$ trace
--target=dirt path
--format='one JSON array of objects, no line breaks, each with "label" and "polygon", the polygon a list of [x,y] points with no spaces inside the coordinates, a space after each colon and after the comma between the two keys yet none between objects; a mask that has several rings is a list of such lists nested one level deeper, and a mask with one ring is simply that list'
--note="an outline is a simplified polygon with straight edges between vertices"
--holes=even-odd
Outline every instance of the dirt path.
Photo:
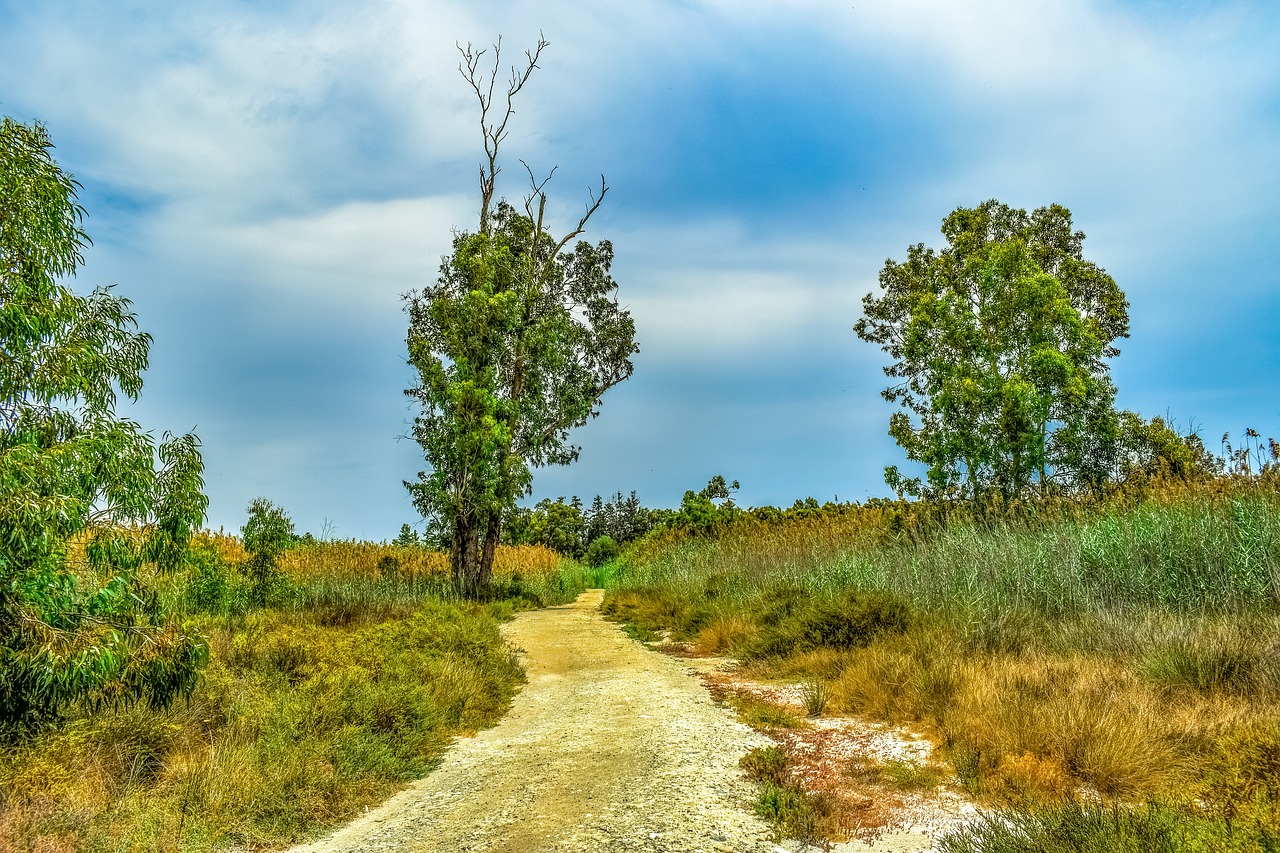
[{"label": "dirt path", "polygon": [[737,762],[750,748],[771,743],[717,706],[680,660],[646,650],[598,615],[601,591],[588,591],[571,605],[521,614],[503,630],[510,641],[522,649],[528,680],[508,715],[495,727],[455,743],[437,770],[327,839],[294,849],[293,853],[336,853],[340,851],[648,851],[738,851],[756,853],[775,850],[768,827],[748,811],[755,791],[743,778]]}]

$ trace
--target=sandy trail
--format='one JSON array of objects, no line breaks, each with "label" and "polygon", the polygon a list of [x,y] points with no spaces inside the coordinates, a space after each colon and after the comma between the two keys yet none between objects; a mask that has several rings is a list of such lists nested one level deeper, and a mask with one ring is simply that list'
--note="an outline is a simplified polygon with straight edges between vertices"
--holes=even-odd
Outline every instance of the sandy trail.
[{"label": "sandy trail", "polygon": [[737,762],[749,749],[771,743],[715,704],[681,660],[646,650],[599,616],[603,592],[593,589],[569,605],[520,614],[503,629],[509,641],[520,649],[529,680],[499,725],[453,744],[436,771],[328,838],[296,849],[292,853],[337,853],[341,851],[656,851],[761,851],[776,851],[767,826],[749,812],[754,790],[743,778]]}]

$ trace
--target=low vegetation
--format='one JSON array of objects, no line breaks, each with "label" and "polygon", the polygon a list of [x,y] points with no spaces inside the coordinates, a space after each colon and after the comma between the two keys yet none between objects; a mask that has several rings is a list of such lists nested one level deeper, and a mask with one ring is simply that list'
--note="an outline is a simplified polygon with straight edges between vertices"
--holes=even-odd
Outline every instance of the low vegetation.
[{"label": "low vegetation", "polygon": [[253,561],[237,537],[207,533],[196,537],[184,570],[152,579],[165,608],[201,634],[209,645],[209,661],[189,700],[156,710],[140,702],[117,710],[77,708],[58,726],[0,747],[0,849],[54,851],[260,848],[298,841],[345,821],[429,769],[452,736],[490,726],[504,711],[522,676],[511,649],[502,642],[497,625],[519,608],[570,600],[585,583],[581,570],[541,548],[498,549],[494,597],[487,603],[462,602],[453,595],[446,558],[421,548],[338,542],[294,545],[268,570]]},{"label": "low vegetation", "polygon": [[[931,732],[964,788],[988,806],[1012,809],[1020,821],[995,821],[950,840],[951,850],[1055,850],[1043,838],[1089,838],[1071,849],[1254,849],[1280,836],[1280,492],[1272,478],[1227,477],[1195,483],[1168,483],[1094,502],[1043,503],[982,514],[970,508],[890,502],[779,513],[745,512],[704,536],[663,534],[640,543],[620,562],[605,610],[641,630],[667,633],[703,652],[738,656],[751,676],[803,682],[809,711],[854,713]],[[790,803],[782,788],[772,798]]]}]

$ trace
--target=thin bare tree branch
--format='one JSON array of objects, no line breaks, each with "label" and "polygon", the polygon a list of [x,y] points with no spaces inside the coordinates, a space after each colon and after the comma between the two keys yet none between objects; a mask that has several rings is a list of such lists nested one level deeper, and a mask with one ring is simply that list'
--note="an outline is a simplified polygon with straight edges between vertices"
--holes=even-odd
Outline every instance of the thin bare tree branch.
[{"label": "thin bare tree branch", "polygon": [[481,71],[481,61],[487,50],[476,50],[470,42],[465,46],[455,44],[462,57],[458,71],[474,92],[480,108],[480,125],[487,162],[480,165],[480,185],[482,197],[480,216],[480,234],[489,233],[495,184],[500,168],[497,161],[501,144],[507,136],[507,124],[514,113],[513,100],[523,87],[538,64],[541,52],[550,44],[540,31],[538,42],[533,49],[525,51],[524,67],[512,66],[505,94],[505,105],[500,121],[491,115],[495,100],[494,87],[501,65],[501,37],[494,43],[492,71]]}]

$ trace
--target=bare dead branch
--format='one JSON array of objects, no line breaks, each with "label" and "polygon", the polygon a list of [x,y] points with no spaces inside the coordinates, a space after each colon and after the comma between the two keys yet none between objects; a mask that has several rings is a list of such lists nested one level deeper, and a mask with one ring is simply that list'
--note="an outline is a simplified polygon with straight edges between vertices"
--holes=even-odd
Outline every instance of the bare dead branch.
[{"label": "bare dead branch", "polygon": [[589,201],[584,214],[580,219],[576,227],[558,242],[552,255],[557,256],[560,252],[571,240],[584,232],[588,221],[601,205],[608,189],[604,176],[602,174],[599,195],[589,189]]},{"label": "bare dead branch", "polygon": [[501,37],[494,43],[492,70],[481,70],[481,61],[487,50],[476,50],[470,42],[466,46],[456,45],[462,58],[458,71],[474,92],[480,108],[480,126],[487,162],[480,165],[480,185],[482,200],[480,215],[480,233],[488,233],[496,181],[500,168],[497,161],[501,144],[506,139],[509,120],[514,113],[513,99],[521,90],[538,64],[541,52],[550,44],[540,31],[538,42],[533,49],[525,51],[524,67],[512,66],[505,94],[505,109],[501,109],[501,120],[497,119],[494,108],[495,94],[495,82],[501,68]]}]

